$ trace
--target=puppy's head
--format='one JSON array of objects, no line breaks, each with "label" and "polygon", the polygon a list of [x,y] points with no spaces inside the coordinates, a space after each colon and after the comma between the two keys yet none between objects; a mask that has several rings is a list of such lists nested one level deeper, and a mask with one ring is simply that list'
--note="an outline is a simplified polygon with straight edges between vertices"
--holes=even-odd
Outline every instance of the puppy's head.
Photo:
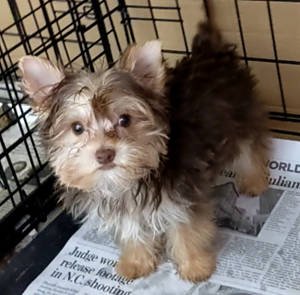
[{"label": "puppy's head", "polygon": [[115,185],[126,187],[128,180],[136,180],[146,177],[150,172],[158,168],[160,160],[167,152],[168,119],[164,94],[165,69],[162,62],[160,41],[151,41],[140,47],[135,45],[128,47],[115,68],[93,74],[82,71],[78,73],[67,74],[51,62],[41,58],[30,56],[23,57],[18,64],[23,76],[23,83],[25,91],[32,99],[34,110],[40,113],[40,128],[42,139],[46,144],[50,162],[61,184],[85,190],[93,190],[100,186],[104,189],[110,189]]}]

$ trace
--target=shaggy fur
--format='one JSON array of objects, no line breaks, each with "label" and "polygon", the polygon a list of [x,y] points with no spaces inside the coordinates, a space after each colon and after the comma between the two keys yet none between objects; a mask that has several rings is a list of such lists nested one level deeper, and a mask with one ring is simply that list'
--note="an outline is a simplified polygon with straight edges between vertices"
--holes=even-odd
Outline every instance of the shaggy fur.
[{"label": "shaggy fur", "polygon": [[268,151],[266,116],[262,107],[255,97],[255,82],[248,69],[241,64],[234,47],[223,42],[219,34],[207,23],[199,25],[199,30],[193,41],[192,55],[181,60],[174,68],[167,71],[162,61],[160,43],[154,40],[141,47],[133,45],[126,50],[115,68],[93,74],[85,72],[67,74],[47,60],[30,56],[23,57],[20,62],[25,90],[31,96],[40,115],[40,132],[49,155],[50,162],[61,185],[68,188],[62,198],[66,207],[77,217],[82,215],[99,223],[99,228],[113,233],[123,252],[116,268],[119,273],[128,278],[147,276],[155,270],[160,261],[162,253],[167,253],[178,266],[178,271],[181,278],[193,281],[207,280],[216,268],[214,208],[209,195],[213,180],[226,165],[232,165],[237,172],[239,189],[253,196],[267,188],[267,170],[265,165]]}]

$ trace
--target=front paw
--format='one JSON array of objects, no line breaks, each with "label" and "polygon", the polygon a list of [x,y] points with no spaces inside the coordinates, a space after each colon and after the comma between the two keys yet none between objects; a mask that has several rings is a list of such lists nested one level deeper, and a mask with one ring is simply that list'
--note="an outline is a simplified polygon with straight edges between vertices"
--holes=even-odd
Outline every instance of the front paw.
[{"label": "front paw", "polygon": [[155,272],[157,267],[157,262],[152,260],[146,261],[137,261],[119,260],[119,261],[116,266],[116,272],[123,277],[127,279],[135,279],[143,277],[146,277]]},{"label": "front paw", "polygon": [[194,283],[205,281],[209,279],[215,270],[216,268],[216,257],[212,256],[210,256],[212,255],[207,253],[207,255],[211,255],[202,259],[196,258],[198,259],[185,261],[178,265],[178,272],[181,279],[193,282]]},{"label": "front paw", "polygon": [[238,189],[240,194],[244,194],[247,196],[251,197],[255,197],[259,195],[268,189],[268,182],[267,178],[257,178],[251,179],[249,176],[249,179],[245,179],[241,181],[240,182],[238,185]]}]

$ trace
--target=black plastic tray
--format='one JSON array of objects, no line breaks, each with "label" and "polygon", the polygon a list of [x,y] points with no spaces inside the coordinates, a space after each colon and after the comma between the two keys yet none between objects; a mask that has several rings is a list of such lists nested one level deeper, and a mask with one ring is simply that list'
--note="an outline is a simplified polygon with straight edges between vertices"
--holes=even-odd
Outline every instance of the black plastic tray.
[{"label": "black plastic tray", "polygon": [[71,236],[78,230],[79,225],[74,223],[70,216],[63,212],[45,228],[43,232],[19,253],[12,257],[10,261],[0,269],[0,295],[21,295],[27,287],[48,265],[55,257],[63,247]]}]

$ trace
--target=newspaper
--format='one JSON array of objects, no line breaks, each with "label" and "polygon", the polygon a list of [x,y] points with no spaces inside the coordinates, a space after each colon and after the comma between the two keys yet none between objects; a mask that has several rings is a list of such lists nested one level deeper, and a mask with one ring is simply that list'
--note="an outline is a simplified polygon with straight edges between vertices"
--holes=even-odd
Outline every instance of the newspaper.
[{"label": "newspaper", "polygon": [[287,295],[300,294],[300,142],[273,139],[273,154],[268,164],[270,169],[269,190],[254,199],[239,194],[233,185],[234,175],[233,171],[223,171],[217,182],[213,195],[218,201],[217,221],[220,227],[219,232],[218,247],[219,251],[217,269],[208,282],[196,284],[180,280],[172,263],[168,260],[150,277],[133,281],[122,278],[114,270],[120,252],[107,234],[99,234],[96,227],[85,224],[78,230],[52,262],[28,288],[23,295],[99,295],[103,294],[126,295],[132,294],[141,295],[204,295],[233,294],[238,295]]}]

